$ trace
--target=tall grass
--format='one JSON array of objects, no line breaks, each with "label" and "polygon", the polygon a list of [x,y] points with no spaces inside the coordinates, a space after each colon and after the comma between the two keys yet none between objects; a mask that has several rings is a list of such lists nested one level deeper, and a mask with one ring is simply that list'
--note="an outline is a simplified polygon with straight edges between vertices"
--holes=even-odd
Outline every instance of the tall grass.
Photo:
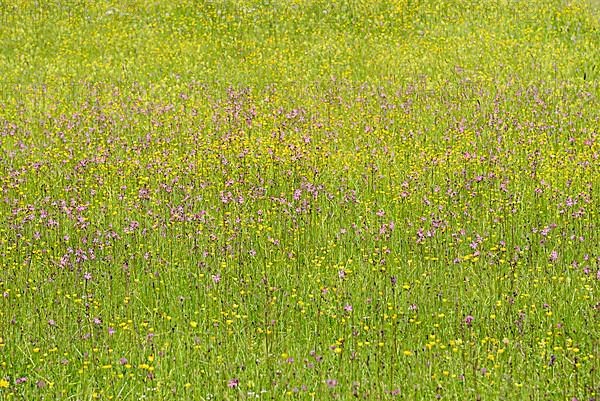
[{"label": "tall grass", "polygon": [[189,2],[0,2],[0,171],[0,399],[474,399],[589,400],[599,398],[600,313],[599,192],[599,8],[592,2],[522,1],[251,1]]}]

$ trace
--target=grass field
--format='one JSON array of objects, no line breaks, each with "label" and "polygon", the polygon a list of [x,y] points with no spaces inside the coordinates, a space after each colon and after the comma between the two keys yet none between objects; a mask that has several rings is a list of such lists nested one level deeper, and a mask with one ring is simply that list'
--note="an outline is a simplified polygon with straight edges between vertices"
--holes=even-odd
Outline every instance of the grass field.
[{"label": "grass field", "polygon": [[392,400],[600,400],[600,6],[597,1],[374,0],[370,1],[309,0],[181,1],[0,1],[0,400]]}]

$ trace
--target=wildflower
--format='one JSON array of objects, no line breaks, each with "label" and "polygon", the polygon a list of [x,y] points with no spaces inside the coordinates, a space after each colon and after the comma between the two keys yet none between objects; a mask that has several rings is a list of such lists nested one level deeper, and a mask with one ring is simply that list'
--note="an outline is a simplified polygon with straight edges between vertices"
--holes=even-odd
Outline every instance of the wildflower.
[{"label": "wildflower", "polygon": [[336,387],[338,383],[337,380],[333,379],[327,379],[326,382],[327,386],[331,388],[332,388]]},{"label": "wildflower", "polygon": [[212,279],[215,284],[220,282],[221,279],[221,275],[219,274],[215,274],[217,275],[212,275]]},{"label": "wildflower", "polygon": [[1,380],[0,378],[0,389],[4,388],[8,388],[9,387],[9,383],[6,379],[2,378]]},{"label": "wildflower", "polygon": [[235,378],[233,378],[228,381],[228,387],[231,388],[235,388],[239,386],[239,379]]},{"label": "wildflower", "polygon": [[472,323],[474,319],[474,317],[470,315],[468,315],[464,318],[464,322],[467,326],[471,326]]},{"label": "wildflower", "polygon": [[21,384],[27,381],[28,380],[27,377],[20,377],[15,380],[16,385]]},{"label": "wildflower", "polygon": [[91,273],[87,272],[83,274],[85,275],[83,276],[86,281],[90,281],[92,278],[92,277]]},{"label": "wildflower", "polygon": [[549,258],[550,262],[555,262],[558,258],[558,254],[556,250],[553,250],[551,253]]},{"label": "wildflower", "polygon": [[353,309],[352,305],[348,304],[347,303],[344,307],[344,311],[349,312],[351,312]]}]

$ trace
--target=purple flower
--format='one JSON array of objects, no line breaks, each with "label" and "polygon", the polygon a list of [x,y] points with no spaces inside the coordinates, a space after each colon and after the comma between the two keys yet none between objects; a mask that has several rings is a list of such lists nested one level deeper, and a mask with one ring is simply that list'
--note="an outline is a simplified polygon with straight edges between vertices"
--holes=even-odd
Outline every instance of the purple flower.
[{"label": "purple flower", "polygon": [[221,275],[219,274],[215,274],[217,275],[212,275],[212,279],[215,284],[220,282],[221,279]]},{"label": "purple flower", "polygon": [[352,312],[353,308],[352,305],[348,304],[347,303],[344,307],[344,311],[348,312]]},{"label": "purple flower", "polygon": [[471,326],[472,323],[474,319],[474,317],[470,315],[468,315],[464,318],[464,322],[467,326]]},{"label": "purple flower", "polygon": [[333,379],[327,379],[326,382],[327,386],[331,388],[332,388],[336,387],[338,383],[337,380]]},{"label": "purple flower", "polygon": [[84,273],[84,276],[83,276],[86,281],[88,281],[92,279],[92,274],[88,272]]},{"label": "purple flower", "polygon": [[20,377],[15,380],[16,385],[21,384],[27,381],[28,380],[27,377]]},{"label": "purple flower", "polygon": [[235,378],[233,378],[229,380],[227,385],[228,385],[229,388],[235,388],[239,386],[239,379]]},{"label": "purple flower", "polygon": [[115,335],[116,330],[112,327],[108,327],[108,334],[112,336],[114,333]]},{"label": "purple flower", "polygon": [[123,357],[121,359],[120,357],[119,363],[122,365],[126,365],[128,362],[127,358]]}]

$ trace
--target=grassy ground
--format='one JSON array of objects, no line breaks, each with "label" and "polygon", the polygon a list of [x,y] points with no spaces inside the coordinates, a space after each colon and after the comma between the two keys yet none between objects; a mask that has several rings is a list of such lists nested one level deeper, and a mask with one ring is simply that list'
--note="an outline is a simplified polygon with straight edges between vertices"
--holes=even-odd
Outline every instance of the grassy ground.
[{"label": "grassy ground", "polygon": [[286,1],[0,2],[0,399],[158,399],[374,399],[591,400],[600,398],[600,237],[600,136],[600,11],[594,1]]}]

